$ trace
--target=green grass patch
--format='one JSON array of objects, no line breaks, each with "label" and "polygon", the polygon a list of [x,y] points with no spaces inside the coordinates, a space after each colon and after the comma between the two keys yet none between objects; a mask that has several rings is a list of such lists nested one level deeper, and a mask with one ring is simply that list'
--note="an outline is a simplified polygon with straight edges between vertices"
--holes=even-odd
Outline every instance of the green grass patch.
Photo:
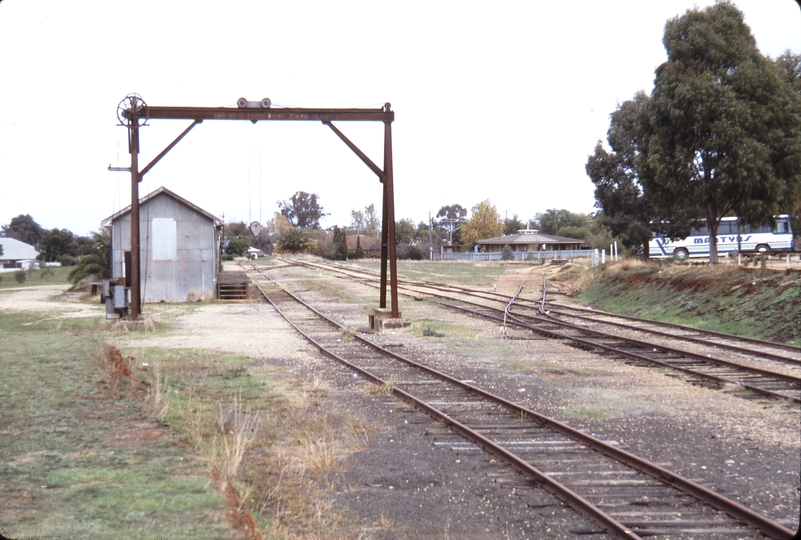
[{"label": "green grass patch", "polygon": [[432,326],[425,326],[422,331],[422,335],[425,337],[445,337],[445,334],[439,331],[432,328]]},{"label": "green grass patch", "polygon": [[611,416],[603,412],[598,411],[584,408],[573,411],[566,411],[567,415],[575,418],[582,419],[602,420],[611,418]]},{"label": "green grass patch", "polygon": [[[440,282],[458,285],[473,286],[484,286],[491,287],[506,270],[505,266],[496,262],[460,262],[446,261],[442,262],[436,261],[404,261],[397,261],[398,276],[403,279],[417,281],[425,281]],[[345,264],[369,270],[376,273],[380,272],[380,261],[374,260],[353,260]]]},{"label": "green grass patch", "polygon": [[136,401],[121,399],[109,389],[110,380],[98,369],[95,358],[102,345],[102,319],[94,318],[41,321],[42,314],[1,312],[0,317],[1,338],[0,361],[4,375],[0,379],[0,483],[3,487],[3,503],[0,507],[0,525],[10,538],[168,538],[172,539],[225,538],[230,532],[224,516],[225,501],[209,484],[207,464],[195,458],[162,427],[146,419]]},{"label": "green grass patch", "polygon": [[464,337],[471,335],[470,331],[467,328],[445,322],[423,319],[419,320],[413,320],[408,332],[425,337],[447,338]]},{"label": "green grass patch", "polygon": [[798,345],[801,341],[801,277],[797,272],[787,273],[773,271],[761,272],[757,270],[729,266],[709,267],[674,267],[652,264],[626,268],[618,266],[601,273],[578,299],[583,302],[607,311],[732,334]]},{"label": "green grass patch", "polygon": [[24,271],[26,277],[24,282],[20,283],[15,278],[15,272],[4,272],[0,273],[0,290],[49,285],[64,285],[69,283],[68,275],[72,267],[50,267],[43,269],[37,268]]}]

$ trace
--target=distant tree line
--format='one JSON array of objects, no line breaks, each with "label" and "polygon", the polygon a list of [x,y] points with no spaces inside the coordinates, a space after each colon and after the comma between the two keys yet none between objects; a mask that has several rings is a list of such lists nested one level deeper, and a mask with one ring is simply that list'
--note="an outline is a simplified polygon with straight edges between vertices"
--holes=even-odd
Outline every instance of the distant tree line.
[{"label": "distant tree line", "polygon": [[66,229],[44,229],[34,220],[30,214],[21,214],[11,219],[9,223],[2,226],[4,236],[16,239],[32,246],[39,251],[39,260],[46,262],[59,262],[66,266],[76,265],[84,249],[93,243],[93,236],[86,237],[77,235]]}]

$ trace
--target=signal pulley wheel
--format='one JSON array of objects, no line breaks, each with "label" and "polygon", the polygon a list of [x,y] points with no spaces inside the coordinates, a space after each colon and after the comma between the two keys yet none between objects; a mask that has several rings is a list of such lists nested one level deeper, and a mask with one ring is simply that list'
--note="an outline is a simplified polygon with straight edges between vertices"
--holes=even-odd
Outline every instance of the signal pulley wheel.
[{"label": "signal pulley wheel", "polygon": [[117,117],[121,124],[129,127],[134,125],[139,126],[145,124],[148,119],[148,107],[140,95],[133,93],[125,97],[119,104],[117,110]]}]

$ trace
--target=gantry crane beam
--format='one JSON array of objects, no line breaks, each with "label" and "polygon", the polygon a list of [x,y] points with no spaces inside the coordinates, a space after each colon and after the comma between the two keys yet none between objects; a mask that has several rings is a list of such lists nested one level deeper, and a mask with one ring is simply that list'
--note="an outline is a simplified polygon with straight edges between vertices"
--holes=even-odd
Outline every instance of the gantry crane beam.
[{"label": "gantry crane beam", "polygon": [[335,109],[313,108],[259,108],[251,107],[237,108],[223,107],[217,108],[197,107],[148,106],[148,119],[224,120],[247,120],[253,122],[272,120],[295,121],[373,121],[393,122],[395,113],[386,106],[381,109]]}]

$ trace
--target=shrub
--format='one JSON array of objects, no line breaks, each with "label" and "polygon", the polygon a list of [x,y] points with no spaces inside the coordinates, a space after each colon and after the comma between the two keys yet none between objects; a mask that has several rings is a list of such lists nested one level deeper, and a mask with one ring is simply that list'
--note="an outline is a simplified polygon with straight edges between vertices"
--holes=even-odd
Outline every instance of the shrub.
[{"label": "shrub", "polygon": [[75,256],[64,254],[60,256],[59,255],[58,260],[62,266],[74,266],[77,264],[78,260]]},{"label": "shrub", "polygon": [[225,249],[225,253],[235,256],[247,256],[250,245],[250,240],[245,234],[227,238],[228,243]]},{"label": "shrub", "polygon": [[414,246],[410,246],[407,252],[408,258],[412,260],[423,260],[425,257],[422,251],[418,247]]},{"label": "shrub", "polygon": [[502,251],[501,260],[506,261],[511,261],[515,260],[514,252],[513,251],[511,247],[508,244],[503,247]]},{"label": "shrub", "polygon": [[313,244],[307,232],[302,229],[293,227],[281,233],[280,234],[275,246],[275,252],[280,253],[306,253],[312,248]]},{"label": "shrub", "polygon": [[14,277],[17,282],[21,284],[25,282],[27,278],[27,276],[25,270],[21,269],[18,270],[14,272]]}]

